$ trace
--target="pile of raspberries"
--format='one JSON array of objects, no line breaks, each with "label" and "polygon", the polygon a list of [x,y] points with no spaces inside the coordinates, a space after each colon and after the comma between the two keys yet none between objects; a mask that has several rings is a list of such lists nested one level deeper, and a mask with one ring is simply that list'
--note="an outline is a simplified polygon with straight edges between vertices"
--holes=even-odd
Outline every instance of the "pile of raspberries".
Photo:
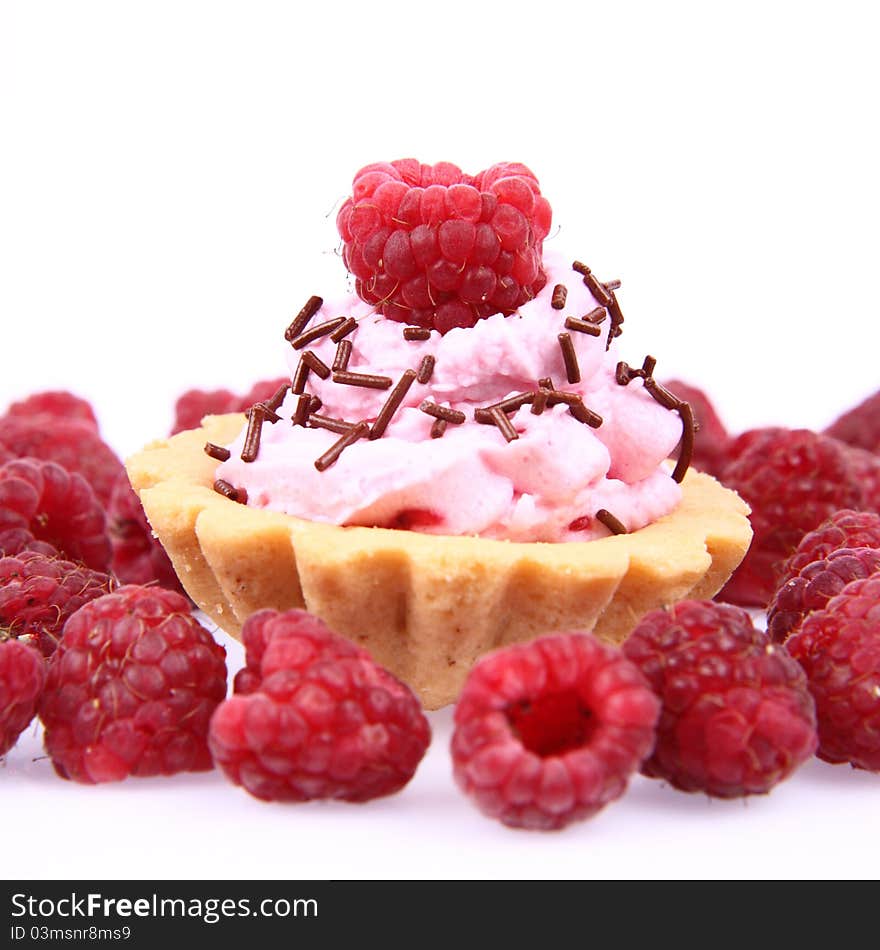
[{"label": "pile of raspberries", "polygon": [[[715,601],[687,601],[647,614],[621,648],[608,645],[583,632],[556,632],[485,655],[472,669],[455,710],[451,755],[455,781],[483,812],[512,827],[554,830],[590,816],[623,794],[634,773],[659,779],[675,789],[725,798],[767,793],[815,754],[825,761],[880,772],[880,392],[822,432],[768,428],[731,436],[704,394],[678,380],[664,385],[693,404],[700,423],[695,463],[738,491],[751,507],[755,538],[743,563]],[[70,392],[46,392],[13,404],[0,419],[0,757],[39,716],[46,749],[58,776],[86,784],[215,768],[260,800],[297,802],[320,798],[359,802],[398,792],[412,779],[430,743],[430,725],[412,691],[350,642],[304,611],[260,611],[244,624],[245,663],[229,691],[225,651],[198,619],[128,482],[121,462],[101,438],[93,407]],[[204,413],[237,411],[273,393],[284,380],[265,380],[244,395],[191,390],[178,400],[173,432],[196,425]],[[744,606],[767,609],[767,631],[758,630]]]}]

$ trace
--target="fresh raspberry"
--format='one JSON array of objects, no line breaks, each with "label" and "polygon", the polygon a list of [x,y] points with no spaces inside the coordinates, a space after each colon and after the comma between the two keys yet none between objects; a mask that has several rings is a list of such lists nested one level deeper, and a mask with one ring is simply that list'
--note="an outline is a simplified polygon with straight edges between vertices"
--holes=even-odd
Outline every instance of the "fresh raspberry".
[{"label": "fresh raspberry", "polygon": [[722,799],[767,792],[813,755],[817,743],[814,710],[803,672],[783,647],[772,644],[740,607],[703,601],[686,601],[647,614],[624,644],[624,652],[640,669],[663,702],[655,750],[642,769],[645,775],[665,780],[682,791],[699,791]]},{"label": "fresh raspberry", "polygon": [[868,578],[852,581],[822,609],[809,615],[795,634],[787,641],[786,646],[805,671],[816,706],[819,736],[818,757],[832,763],[850,763],[856,768],[880,772],[880,571]]},{"label": "fresh raspberry", "polygon": [[121,780],[131,775],[144,776],[206,770],[212,767],[206,739],[210,717],[226,693],[225,651],[192,616],[189,603],[179,594],[159,588],[129,585],[87,603],[67,620],[61,642],[49,663],[46,686],[38,711],[45,727],[45,747],[59,776],[88,784]]},{"label": "fresh raspberry", "polygon": [[810,612],[824,608],[830,599],[840,594],[845,586],[853,580],[865,578],[880,569],[880,549],[864,547],[860,548],[841,548],[830,553],[826,558],[810,563],[778,589],[770,606],[767,621],[767,632],[776,643],[783,643]]},{"label": "fresh raspberry", "polygon": [[54,462],[71,472],[81,475],[91,486],[102,505],[107,505],[116,480],[124,470],[122,463],[113,451],[97,434],[92,424],[73,419],[63,420],[51,415],[8,415],[0,418],[0,442],[17,457],[28,456]]},{"label": "fresh raspberry", "polygon": [[259,381],[252,386],[251,389],[240,398],[237,411],[244,411],[248,409],[257,402],[264,402],[272,397],[279,389],[282,385],[289,385],[291,381],[289,377],[281,377],[273,379]]},{"label": "fresh raspberry", "polygon": [[866,450],[840,443],[844,447],[847,460],[852,468],[854,478],[861,484],[864,496],[861,509],[880,514],[880,454],[873,453]]},{"label": "fresh raspberry", "polygon": [[111,580],[109,576],[70,561],[33,552],[25,552],[13,557],[9,556],[0,558],[0,636],[4,632],[21,640],[27,640],[47,658],[55,651],[65,622],[82,605],[111,591]]},{"label": "fresh raspberry", "polygon": [[45,664],[39,653],[31,647],[14,639],[5,640],[0,636],[0,757],[8,752],[33,719],[46,677]]},{"label": "fresh raspberry", "polygon": [[209,743],[214,759],[230,780],[261,800],[300,801],[323,798],[360,802],[397,792],[411,779],[430,742],[430,728],[418,701],[408,687],[373,662],[365,651],[326,629],[320,621],[297,609],[281,613],[265,610],[248,619],[242,631],[252,672],[249,678],[236,678],[238,694],[223,702],[211,721]]},{"label": "fresh raspberry", "polygon": [[241,637],[245,652],[245,666],[240,669],[234,679],[234,693],[247,694],[259,689],[262,679],[262,662],[268,644],[273,640],[292,640],[298,653],[293,663],[298,667],[305,667],[320,655],[324,659],[348,658],[361,656],[362,652],[350,641],[333,633],[320,619],[304,611],[292,610],[283,613],[270,609],[264,609],[251,615],[243,626]]},{"label": "fresh raspberry", "polygon": [[291,383],[288,377],[280,377],[276,379],[262,380],[255,383],[248,392],[241,397],[226,389],[210,391],[195,389],[188,390],[179,397],[175,405],[175,418],[171,434],[199,427],[204,416],[238,412],[243,412],[257,402],[269,399],[283,385]]},{"label": "fresh raspberry", "polygon": [[[729,434],[709,398],[704,391],[688,383],[673,378],[662,383],[665,388],[691,405],[698,428],[694,440],[692,467],[712,475],[717,475],[725,461],[727,449],[731,439]],[[678,458],[678,447],[672,456]]]},{"label": "fresh raspberry", "polygon": [[721,471],[720,477],[724,484],[738,492],[751,507],[751,520],[754,536],[746,556],[719,596],[725,600],[745,605],[766,606],[772,597],[785,559],[792,554],[803,536],[840,508],[859,508],[863,502],[864,492],[840,444],[832,439],[807,430],[770,429],[750,432],[738,438],[732,451],[737,452]]},{"label": "fresh raspberry", "polygon": [[225,389],[210,391],[192,389],[183,393],[177,400],[175,404],[175,418],[171,431],[172,435],[182,431],[197,428],[201,425],[202,418],[207,415],[219,415],[239,411],[239,399],[234,393]]},{"label": "fresh raspberry", "polygon": [[98,571],[106,571],[110,566],[111,550],[104,510],[88,483],[79,475],[68,471],[56,463],[32,458],[20,458],[0,466],[0,553],[8,554],[22,549],[20,544],[11,542],[13,538],[19,540],[28,533],[36,540],[46,542],[70,560],[79,561]]},{"label": "fresh raspberry", "polygon": [[456,708],[452,752],[455,780],[483,812],[509,826],[544,830],[557,829],[590,816],[623,793],[631,776],[651,751],[660,704],[637,669],[618,650],[584,634],[562,633],[500,649],[482,658],[471,670]]},{"label": "fresh raspberry", "polygon": [[478,319],[500,312],[508,315],[537,294],[547,281],[542,265],[542,246],[551,226],[551,205],[542,197],[534,174],[521,163],[499,163],[473,177],[447,161],[432,166],[407,159],[365,166],[354,176],[353,192],[340,209],[336,223],[343,242],[343,259],[356,279],[357,294],[391,320],[438,329],[442,334],[455,327],[472,327]]},{"label": "fresh raspberry", "polygon": [[880,454],[880,389],[859,404],[842,415],[825,430],[826,434],[849,444]]},{"label": "fresh raspberry", "polygon": [[90,403],[86,400],[67,391],[58,390],[35,393],[10,405],[6,415],[30,417],[36,415],[48,415],[56,418],[72,420],[87,424],[97,433],[99,428],[97,417]]},{"label": "fresh raspberry", "polygon": [[113,550],[111,566],[114,576],[124,584],[144,584],[157,583],[164,588],[181,593],[185,592],[164,549],[153,534],[138,496],[131,486],[127,476],[123,475],[116,484],[107,509],[108,525]]},{"label": "fresh raspberry", "polygon": [[834,551],[843,548],[880,548],[880,514],[849,509],[843,509],[835,512],[814,530],[804,535],[794,553],[784,564],[780,583],[784,584],[796,576],[809,564],[825,559]]}]

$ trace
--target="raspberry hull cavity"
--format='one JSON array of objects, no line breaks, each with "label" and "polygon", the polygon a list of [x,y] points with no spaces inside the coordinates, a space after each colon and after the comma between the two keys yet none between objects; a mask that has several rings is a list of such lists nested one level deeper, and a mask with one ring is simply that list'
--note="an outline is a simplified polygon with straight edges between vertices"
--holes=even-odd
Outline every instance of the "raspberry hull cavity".
[{"label": "raspberry hull cavity", "polygon": [[591,816],[624,793],[629,779],[652,749],[660,703],[639,671],[617,651],[586,634],[559,634],[496,651],[482,659],[471,671],[456,709],[452,753],[455,780],[484,813],[511,827],[553,831]]}]

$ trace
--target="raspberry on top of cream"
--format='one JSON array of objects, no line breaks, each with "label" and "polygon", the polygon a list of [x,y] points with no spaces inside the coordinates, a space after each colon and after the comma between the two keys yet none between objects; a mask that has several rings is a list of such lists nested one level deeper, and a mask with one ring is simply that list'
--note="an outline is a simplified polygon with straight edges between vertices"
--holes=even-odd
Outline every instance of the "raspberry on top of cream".
[{"label": "raspberry on top of cream", "polygon": [[[542,261],[547,280],[537,295],[508,316],[498,313],[446,332],[405,326],[379,316],[374,307],[353,295],[332,302],[313,297],[285,336],[292,386],[279,405],[258,404],[215,475],[227,495],[230,488],[250,505],[331,524],[401,528],[446,535],[470,535],[518,541],[582,541],[643,527],[677,507],[694,424],[688,407],[653,380],[653,358],[634,370],[610,352],[623,320],[612,285],[601,284],[584,266],[545,252]],[[682,457],[673,473],[663,464],[684,434]]]}]

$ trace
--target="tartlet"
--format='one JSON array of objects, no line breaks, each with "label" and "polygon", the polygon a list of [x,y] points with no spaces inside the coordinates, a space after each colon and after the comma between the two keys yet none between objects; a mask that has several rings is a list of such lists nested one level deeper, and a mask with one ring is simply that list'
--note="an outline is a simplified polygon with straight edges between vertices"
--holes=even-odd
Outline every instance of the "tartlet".
[{"label": "tartlet", "polygon": [[605,641],[622,642],[645,612],[687,597],[708,598],[719,590],[745,554],[751,538],[747,504],[708,475],[690,470],[682,482],[682,500],[673,512],[632,533],[577,543],[508,542],[475,537],[450,537],[397,529],[337,526],[239,504],[213,489],[218,462],[204,453],[205,442],[221,445],[231,442],[243,428],[243,414],[206,417],[201,428],[153,442],[126,462],[129,476],[153,528],[192,600],[225,631],[237,636],[246,617],[260,608],[306,608],[338,632],[362,644],[376,660],[411,686],[427,709],[437,708],[454,701],[474,660],[489,649],[556,630],[591,630]]}]

